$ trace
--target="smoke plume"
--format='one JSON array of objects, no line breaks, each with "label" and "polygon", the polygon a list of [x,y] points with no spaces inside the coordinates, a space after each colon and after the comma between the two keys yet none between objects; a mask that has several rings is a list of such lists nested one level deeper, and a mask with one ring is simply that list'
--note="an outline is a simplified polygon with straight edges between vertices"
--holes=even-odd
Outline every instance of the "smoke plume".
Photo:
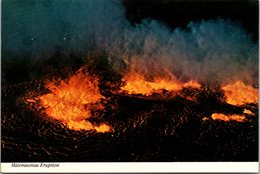
[{"label": "smoke plume", "polygon": [[237,80],[243,80],[244,82],[256,85],[258,82],[258,44],[253,42],[250,37],[240,25],[228,20],[223,19],[195,22],[191,21],[187,26],[187,29],[176,28],[174,29],[168,27],[159,21],[148,19],[137,25],[132,26],[125,16],[125,9],[121,2],[117,0],[89,0],[85,1],[81,0],[41,0],[37,1],[29,0],[25,1],[12,0],[8,1],[3,1],[3,31],[2,46],[3,58],[16,57],[22,55],[26,55],[33,60],[39,61],[46,60],[54,54],[58,50],[63,57],[67,57],[67,61],[71,53],[81,56],[84,60],[85,55],[90,55],[97,51],[106,54],[113,68],[118,71],[123,71],[124,74],[133,73],[139,73],[150,79],[154,77],[177,78],[184,81],[192,79],[196,80],[202,83],[224,83]]}]

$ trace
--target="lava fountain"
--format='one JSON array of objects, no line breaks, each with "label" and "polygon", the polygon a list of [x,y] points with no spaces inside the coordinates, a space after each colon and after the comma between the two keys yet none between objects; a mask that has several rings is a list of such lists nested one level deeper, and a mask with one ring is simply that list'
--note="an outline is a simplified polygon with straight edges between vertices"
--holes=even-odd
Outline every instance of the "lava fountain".
[{"label": "lava fountain", "polygon": [[46,87],[50,92],[46,94],[40,96],[36,98],[36,101],[39,101],[40,105],[39,108],[43,108],[44,113],[45,113],[50,117],[60,121],[69,128],[73,130],[84,130],[88,131],[93,130],[103,133],[112,131],[112,127],[106,123],[102,123],[98,125],[93,124],[88,120],[94,116],[92,112],[103,110],[104,106],[101,102],[106,100],[104,96],[101,95],[98,86],[98,79],[95,77],[90,77],[89,73],[84,73],[80,69],[76,74],[67,79],[56,82],[47,82]]}]

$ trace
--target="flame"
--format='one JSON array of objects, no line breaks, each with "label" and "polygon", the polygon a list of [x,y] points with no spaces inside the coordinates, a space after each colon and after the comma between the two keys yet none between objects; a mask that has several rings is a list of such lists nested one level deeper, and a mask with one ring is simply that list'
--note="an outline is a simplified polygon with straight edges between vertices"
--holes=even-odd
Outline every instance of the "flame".
[{"label": "flame", "polygon": [[213,113],[211,117],[214,119],[212,120],[222,120],[227,122],[231,121],[244,122],[246,118],[245,116],[235,114],[229,115],[222,114],[218,113]]},{"label": "flame", "polygon": [[222,87],[222,89],[226,98],[226,102],[233,105],[241,105],[249,103],[258,103],[258,89],[253,87],[245,84],[241,81],[234,82],[236,83],[225,85],[227,86]]},{"label": "flame", "polygon": [[147,96],[151,95],[154,93],[160,93],[163,91],[161,90],[174,91],[178,91],[186,87],[199,88],[202,86],[197,82],[192,80],[186,83],[182,83],[177,81],[169,80],[162,78],[154,78],[153,81],[147,81],[143,75],[135,74],[131,75],[129,75],[124,78],[123,81],[127,82],[126,83],[125,85],[121,87],[121,90],[128,93],[129,94],[141,94]]},{"label": "flame", "polygon": [[45,109],[43,110],[48,116],[58,120],[65,124],[69,128],[75,130],[94,130],[98,132],[108,132],[112,130],[110,126],[105,123],[99,125],[95,125],[90,122],[91,121],[85,120],[93,116],[91,112],[93,110],[101,110],[105,107],[100,103],[102,99],[105,99],[105,97],[101,95],[98,86],[98,79],[89,76],[80,71],[68,79],[62,81],[58,84],[51,82],[47,83],[46,87],[50,90],[50,93],[40,96],[37,98],[40,102],[40,106]]}]

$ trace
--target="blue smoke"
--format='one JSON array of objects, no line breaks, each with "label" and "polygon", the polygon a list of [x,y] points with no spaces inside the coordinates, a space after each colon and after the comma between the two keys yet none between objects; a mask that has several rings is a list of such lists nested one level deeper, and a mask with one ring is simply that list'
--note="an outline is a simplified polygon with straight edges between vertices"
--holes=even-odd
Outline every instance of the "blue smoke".
[{"label": "blue smoke", "polygon": [[183,80],[195,79],[202,83],[225,83],[234,80],[242,80],[247,83],[258,84],[258,44],[253,42],[249,36],[242,27],[230,21],[221,19],[215,20],[195,22],[190,22],[185,30],[179,28],[171,29],[158,21],[152,20],[145,20],[140,24],[132,27],[125,17],[125,10],[120,1],[116,0],[41,0],[37,1],[29,0],[24,1],[15,0],[3,1],[3,18],[2,49],[3,55],[28,55],[34,59],[39,60],[44,60],[50,58],[58,49],[64,57],[68,57],[72,51],[74,54],[81,55],[84,59],[84,55],[91,54],[97,50],[110,56],[110,62],[115,70],[121,71],[120,67],[122,62],[128,66],[130,71],[142,73],[147,76],[165,76],[169,78],[177,78]]}]

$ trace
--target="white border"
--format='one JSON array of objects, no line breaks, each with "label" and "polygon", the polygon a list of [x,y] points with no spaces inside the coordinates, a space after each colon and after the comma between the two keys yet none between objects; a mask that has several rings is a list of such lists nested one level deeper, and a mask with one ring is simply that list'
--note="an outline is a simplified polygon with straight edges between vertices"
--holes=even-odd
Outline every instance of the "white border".
[{"label": "white border", "polygon": [[[59,164],[59,167],[48,167],[50,168],[42,167],[36,167],[38,168],[30,167],[11,167],[13,163],[1,163],[0,170],[1,173],[42,173],[49,172],[60,173],[58,172],[67,173],[127,173],[142,173],[146,172],[155,173],[168,173],[172,172],[181,173],[194,173],[192,172],[203,173],[259,173],[259,162],[165,162],[163,163],[159,162],[157,163],[145,162],[135,163],[137,162],[129,163],[114,163],[109,163],[43,163],[46,164]],[[1,56],[1,20],[1,12],[0,15],[0,58]],[[0,0],[0,10],[1,8],[2,0]],[[31,164],[42,164],[40,163],[28,163]],[[29,164],[27,163],[18,163],[21,164]],[[259,36],[258,42],[260,39],[260,34]],[[259,51],[259,58],[260,56],[260,49]],[[259,68],[260,66],[260,60],[259,62]],[[2,71],[1,69],[0,75]],[[260,9],[260,2],[259,7]],[[260,18],[260,11],[259,14]],[[260,83],[260,76],[259,81]],[[1,97],[1,90],[0,95]],[[260,126],[259,131],[260,133]],[[259,155],[260,157],[260,150]],[[0,63],[1,66],[1,60]],[[0,132],[1,135],[1,129]]]},{"label": "white border", "polygon": [[[95,162],[88,163],[40,163],[13,163],[15,164],[38,164],[39,167],[16,167],[12,167],[12,163],[1,163],[1,172],[6,173],[40,173],[51,172],[74,173],[135,173],[137,172],[142,173],[146,172],[153,173],[166,173],[173,172],[186,173],[195,172],[204,173],[213,172],[224,173],[257,173],[259,169],[259,162],[162,162],[127,162],[107,163],[109,162],[101,163],[93,163]],[[60,166],[58,167],[41,167],[39,166],[42,164],[55,164]]]}]

